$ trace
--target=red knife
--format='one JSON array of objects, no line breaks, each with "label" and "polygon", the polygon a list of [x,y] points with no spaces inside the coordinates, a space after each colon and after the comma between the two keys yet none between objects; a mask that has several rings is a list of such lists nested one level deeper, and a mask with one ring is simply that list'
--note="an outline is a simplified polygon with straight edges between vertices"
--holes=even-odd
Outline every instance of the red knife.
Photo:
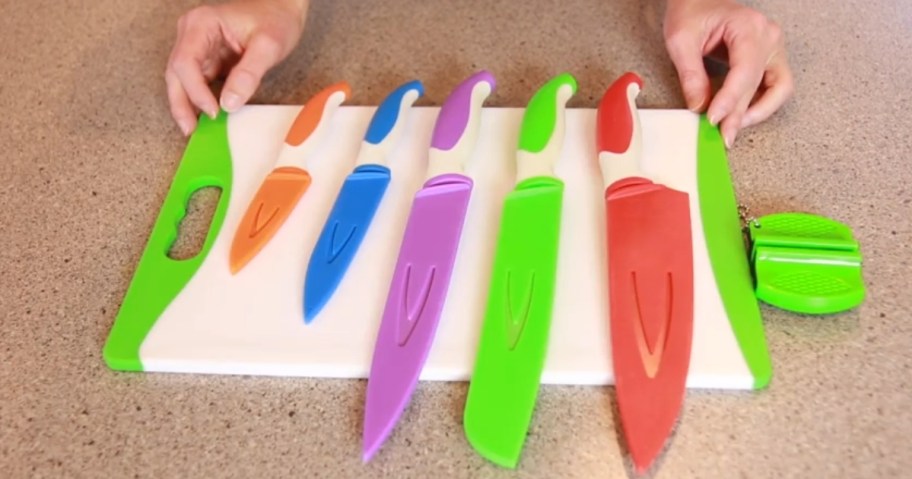
[{"label": "red knife", "polygon": [[600,102],[597,119],[597,143],[600,165],[606,185],[607,232],[611,342],[618,407],[626,443],[638,473],[646,471],[661,451],[677,420],[683,401],[690,358],[693,322],[693,265],[689,194],[660,185],[640,168],[642,153],[642,133],[635,100],[644,84],[636,74],[626,73],[610,86]]}]

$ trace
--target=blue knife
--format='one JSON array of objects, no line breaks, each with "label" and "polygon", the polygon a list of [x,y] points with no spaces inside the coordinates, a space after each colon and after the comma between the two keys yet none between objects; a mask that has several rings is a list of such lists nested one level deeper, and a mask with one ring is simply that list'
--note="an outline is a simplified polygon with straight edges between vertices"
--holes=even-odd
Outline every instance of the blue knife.
[{"label": "blue knife", "polygon": [[304,291],[304,317],[307,324],[313,321],[332,296],[355,256],[386,191],[391,178],[390,169],[384,164],[404,130],[404,113],[424,92],[423,85],[418,81],[411,81],[400,86],[385,99],[376,110],[367,131],[353,171],[346,179],[315,246],[307,268]]}]

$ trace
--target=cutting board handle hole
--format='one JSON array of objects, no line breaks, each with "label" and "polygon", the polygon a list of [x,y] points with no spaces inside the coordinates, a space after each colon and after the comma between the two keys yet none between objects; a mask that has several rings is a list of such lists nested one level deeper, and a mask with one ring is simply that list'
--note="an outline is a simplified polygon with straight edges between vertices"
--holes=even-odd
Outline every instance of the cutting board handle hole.
[{"label": "cutting board handle hole", "polygon": [[186,260],[195,257],[201,250],[205,243],[223,189],[216,186],[207,186],[195,190],[188,198],[186,206],[186,213],[178,220],[176,236],[167,253],[169,258],[176,260]]}]

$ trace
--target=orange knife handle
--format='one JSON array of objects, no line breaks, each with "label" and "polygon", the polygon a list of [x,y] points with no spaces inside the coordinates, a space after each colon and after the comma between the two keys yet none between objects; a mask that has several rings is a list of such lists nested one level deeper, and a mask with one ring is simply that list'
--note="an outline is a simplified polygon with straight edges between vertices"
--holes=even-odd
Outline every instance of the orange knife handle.
[{"label": "orange knife handle", "polygon": [[351,96],[351,88],[347,82],[343,81],[332,85],[319,92],[307,101],[294,121],[286,136],[285,143],[294,147],[299,146],[316,131],[326,110],[335,108]]}]

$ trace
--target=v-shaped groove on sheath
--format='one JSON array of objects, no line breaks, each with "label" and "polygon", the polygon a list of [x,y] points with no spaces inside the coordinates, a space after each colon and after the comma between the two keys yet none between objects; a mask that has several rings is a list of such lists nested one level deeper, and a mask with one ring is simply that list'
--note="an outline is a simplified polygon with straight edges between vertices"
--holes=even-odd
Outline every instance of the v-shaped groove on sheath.
[{"label": "v-shaped groove on sheath", "polygon": [[667,272],[665,276],[666,281],[663,307],[661,308],[662,320],[654,342],[650,346],[646,331],[647,327],[642,303],[643,297],[640,293],[637,280],[636,272],[631,272],[631,279],[635,300],[637,322],[634,323],[635,335],[642,363],[648,378],[655,378],[662,363],[662,357],[665,351],[672,314],[672,303],[673,297],[671,272]]},{"label": "v-shaped groove on sheath", "polygon": [[265,207],[265,202],[260,202],[255,216],[249,236],[252,239],[261,233],[270,223],[276,216],[280,208],[274,208],[271,214],[263,221],[261,221],[261,216],[263,212],[263,208]]},{"label": "v-shaped groove on sheath", "polygon": [[349,229],[348,233],[344,239],[338,247],[336,247],[337,240],[337,235],[341,222],[335,221],[333,225],[330,242],[329,241],[328,262],[332,263],[346,247],[354,236],[357,227],[355,226]]},{"label": "v-shaped groove on sheath", "polygon": [[531,307],[535,283],[535,273],[531,271],[528,289],[527,287],[522,289],[526,294],[520,298],[518,311],[514,311],[514,298],[512,286],[513,280],[513,276],[512,271],[508,271],[506,277],[506,309],[507,307],[506,321],[507,345],[509,350],[513,350],[517,345],[526,325]]},{"label": "v-shaped groove on sheath", "polygon": [[398,345],[405,346],[414,330],[421,318],[428,301],[432,289],[436,274],[436,267],[432,266],[426,280],[420,289],[416,301],[409,301],[409,295],[412,285],[412,277],[413,269],[410,264],[406,268],[404,284],[403,284],[401,312],[398,316],[397,321]]}]

